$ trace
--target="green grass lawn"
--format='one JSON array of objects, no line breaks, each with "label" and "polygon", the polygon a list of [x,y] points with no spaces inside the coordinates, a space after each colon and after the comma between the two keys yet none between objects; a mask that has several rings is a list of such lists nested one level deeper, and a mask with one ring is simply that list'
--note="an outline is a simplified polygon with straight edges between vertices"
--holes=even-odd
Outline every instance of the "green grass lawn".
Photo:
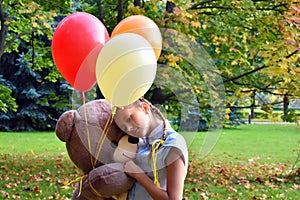
[{"label": "green grass lawn", "polygon": [[200,157],[199,152],[205,138],[208,133],[198,133],[189,147],[191,151],[192,158],[190,165],[189,172],[185,186],[186,196],[190,199],[300,199],[300,170],[295,173],[291,173],[292,168],[299,169],[300,163],[294,166],[299,154],[300,144],[300,130],[298,126],[294,125],[290,125],[269,124],[267,125],[245,125],[235,128],[222,130],[219,139],[211,152],[204,158]]},{"label": "green grass lawn", "polygon": [[54,132],[0,132],[0,154],[12,154],[16,155],[33,154],[43,155],[56,156],[66,150],[64,143],[59,140]]},{"label": "green grass lawn", "polygon": [[[300,146],[300,127],[293,125],[245,125],[235,128],[221,130],[220,136],[211,152],[204,157],[200,156],[199,152],[206,137],[209,132],[189,133],[182,133],[189,140],[190,160],[189,172],[186,181],[184,195],[186,199],[281,199],[299,199],[300,182],[299,178],[300,172],[291,174],[290,172],[296,160]],[[70,181],[81,175],[80,171],[75,167],[68,157],[64,144],[56,137],[54,132],[26,132],[22,133],[10,132],[0,132],[0,199],[70,199],[74,188],[71,186],[63,187]],[[295,169],[299,168],[298,164]]]},{"label": "green grass lawn", "polygon": [[70,181],[76,178],[80,173],[70,160],[67,154],[65,146],[56,136],[54,132],[0,132],[0,185],[0,199],[70,199],[73,191],[73,187],[62,187]]},{"label": "green grass lawn", "polygon": [[[292,162],[296,159],[296,155],[292,151],[300,147],[300,127],[293,125],[283,125],[279,124],[261,125],[244,125],[236,128],[228,129],[223,129],[215,146],[208,156],[223,160],[233,161],[234,160],[238,161],[251,159],[255,158],[264,162],[272,163],[283,162],[288,163]],[[205,133],[198,133],[192,144],[190,145],[190,149],[197,153],[201,148],[201,146],[205,137],[209,132]]]}]

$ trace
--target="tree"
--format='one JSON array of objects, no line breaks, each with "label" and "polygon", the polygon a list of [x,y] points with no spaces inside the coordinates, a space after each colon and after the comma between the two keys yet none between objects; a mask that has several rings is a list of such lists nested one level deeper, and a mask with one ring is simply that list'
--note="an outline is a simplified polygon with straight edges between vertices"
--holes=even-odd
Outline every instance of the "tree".
[{"label": "tree", "polygon": [[[4,67],[10,67],[9,73],[4,73],[7,77],[6,81],[13,85],[13,95],[16,99],[18,107],[17,112],[9,111],[5,113],[0,112],[0,119],[1,123],[0,128],[2,130],[26,131],[41,130],[53,130],[56,124],[56,121],[65,108],[59,107],[68,104],[68,97],[66,92],[69,86],[66,84],[54,84],[51,82],[43,80],[48,74],[46,70],[41,71],[36,71],[29,67],[30,63],[26,58],[24,53],[20,55],[17,55],[16,61],[13,65],[5,64]],[[58,101],[60,101],[60,106],[55,106]],[[6,58],[6,54],[2,57]]]},{"label": "tree", "polygon": [[295,26],[291,26],[289,22],[290,10],[293,10],[293,19],[297,19],[299,15],[297,2],[285,1],[285,0],[269,2],[259,1],[244,1],[225,1],[221,2],[213,1],[208,1],[196,4],[190,8],[198,10],[202,24],[202,37],[205,42],[204,44],[211,50],[211,54],[216,61],[216,64],[221,71],[226,90],[235,95],[227,95],[229,102],[238,100],[240,103],[239,107],[249,107],[249,105],[243,105],[243,100],[249,96],[254,92],[270,94],[271,99],[274,103],[276,99],[272,97],[294,94],[294,98],[299,98],[299,94],[295,94],[295,90],[295,86],[299,84],[299,76],[297,76],[296,67],[299,56],[298,48],[289,45],[291,37],[294,45],[299,27]]},{"label": "tree", "polygon": [[[296,89],[299,84],[299,68],[298,64],[299,56],[299,37],[297,33],[299,32],[299,5],[295,2],[284,0],[279,0],[271,2],[246,0],[242,1],[205,1],[198,3],[190,3],[179,1],[172,1],[170,10],[162,15],[151,10],[151,13],[158,15],[153,19],[162,19],[156,21],[160,26],[172,28],[185,34],[192,40],[196,41],[204,47],[212,58],[214,63],[218,70],[212,72],[218,74],[224,79],[214,86],[224,84],[227,96],[227,115],[229,120],[229,115],[232,109],[237,108],[246,108],[263,106],[271,111],[273,104],[283,102],[276,100],[284,95],[294,98],[299,98],[298,90]],[[205,90],[205,84],[201,83],[201,77],[195,75],[193,66],[189,68],[183,64],[180,55],[168,54],[161,55],[170,66],[175,68],[190,75],[189,79],[194,87],[199,99],[204,102],[210,99],[202,95]],[[269,94],[271,102],[267,105],[261,105],[253,104],[254,100],[250,105],[246,100],[254,93],[262,93]],[[143,8],[146,12],[151,9]]]},{"label": "tree", "polygon": [[[6,93],[0,96],[0,102],[7,102],[1,108],[2,112],[0,112],[1,130],[51,130],[55,127],[56,119],[65,108],[66,104],[66,95],[69,93],[62,83],[55,86],[54,82],[63,82],[52,61],[50,45],[54,27],[56,26],[55,19],[57,10],[63,9],[63,7],[41,2],[43,6],[36,1],[15,1],[3,2],[2,0],[0,6],[1,28],[0,32],[1,36],[0,48],[1,68],[0,67],[1,80],[0,85]],[[64,3],[61,5],[67,5],[71,2],[65,1],[59,1],[55,3]],[[64,88],[66,89],[60,91],[59,88]],[[64,98],[58,98],[61,94]]]},{"label": "tree", "polygon": [[[13,81],[8,78],[8,72],[13,71],[3,67],[4,60],[3,53],[11,56],[5,57],[5,63],[9,63],[14,66],[22,60],[26,61],[26,67],[33,69],[35,73],[42,73],[41,78],[36,79],[36,82],[54,82],[63,80],[52,62],[50,44],[53,31],[57,24],[65,15],[78,11],[88,12],[98,17],[106,26],[110,33],[122,18],[135,14],[141,14],[153,19],[164,32],[162,33],[165,38],[163,51],[158,62],[160,70],[170,69],[169,73],[162,73],[146,96],[154,102],[161,104],[170,116],[180,116],[185,119],[180,108],[185,107],[188,114],[198,112],[205,121],[209,122],[217,106],[227,105],[226,115],[229,121],[233,110],[241,108],[254,108],[260,106],[255,99],[249,100],[251,95],[264,93],[269,95],[271,103],[264,107],[271,111],[273,104],[285,101],[299,98],[299,93],[297,89],[299,82],[299,34],[299,5],[295,2],[287,0],[278,0],[270,2],[252,0],[234,1],[230,0],[220,1],[210,0],[196,3],[188,1],[161,1],[157,0],[149,1],[102,1],[98,0],[82,1],[73,1],[71,11],[71,1],[34,1],[20,1],[1,2],[0,12],[1,28],[1,38],[0,45],[2,83],[12,91],[12,97],[14,94]],[[165,82],[171,78],[185,80],[177,83],[177,87]],[[178,98],[185,103],[184,107],[178,102]],[[200,67],[199,63],[203,64],[206,67]],[[226,97],[221,93],[226,92]],[[200,110],[194,109],[195,105]],[[212,103],[212,97],[216,102]],[[20,63],[18,67],[24,66]],[[14,74],[19,70],[15,69]]]},{"label": "tree", "polygon": [[[208,90],[208,88],[218,88],[224,84],[226,89],[227,116],[230,121],[232,109],[245,108],[254,108],[260,106],[267,108],[272,108],[272,104],[278,102],[274,96],[280,97],[284,94],[290,96],[286,89],[294,91],[293,87],[300,82],[295,77],[297,50],[291,52],[291,46],[286,46],[287,35],[299,31],[294,27],[290,28],[287,22],[287,14],[294,3],[286,0],[279,0],[271,2],[245,0],[241,1],[206,1],[199,3],[192,3],[188,1],[173,1],[165,2],[159,1],[135,1],[131,4],[116,4],[112,16],[118,16],[118,20],[114,19],[114,23],[104,15],[104,21],[111,31],[114,27],[116,22],[120,21],[123,11],[124,17],[135,14],[146,15],[155,21],[159,27],[171,29],[185,35],[193,44],[197,44],[206,49],[212,59],[215,69],[196,69],[194,64],[184,57],[188,57],[191,53],[188,48],[178,48],[173,45],[169,49],[165,46],[158,64],[166,65],[177,71],[190,82],[186,85],[181,85],[176,92],[163,86],[163,80],[152,88],[146,95],[154,102],[161,104],[173,102],[178,91],[182,95],[193,92],[197,94],[198,104],[203,111],[211,109],[210,97],[217,97],[217,93]],[[257,105],[255,100],[246,101],[254,93],[265,93],[270,95],[270,99],[275,101],[268,105]],[[174,36],[172,43],[179,45],[187,41],[186,39]],[[207,76],[214,77],[223,77],[212,84],[207,83]],[[279,24],[289,29],[288,33],[279,32]],[[181,106],[169,106],[169,111],[174,114],[174,109]],[[284,72],[284,66],[288,66],[290,74]],[[211,114],[202,114],[208,121]],[[107,4],[103,2],[103,10],[107,10]],[[291,85],[287,83],[291,80]],[[166,75],[165,80],[169,78]],[[196,60],[202,62],[204,60]]]}]

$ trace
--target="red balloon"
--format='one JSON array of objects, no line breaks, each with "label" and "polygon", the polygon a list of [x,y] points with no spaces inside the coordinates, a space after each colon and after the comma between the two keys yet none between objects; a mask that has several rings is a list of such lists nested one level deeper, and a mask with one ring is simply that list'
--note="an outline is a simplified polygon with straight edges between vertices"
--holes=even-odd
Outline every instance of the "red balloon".
[{"label": "red balloon", "polygon": [[94,16],[90,14],[82,12],[77,12],[66,17],[59,23],[54,33],[52,41],[52,56],[59,71],[62,75],[70,84],[74,89],[81,91],[86,91],[92,88],[96,82],[96,76],[95,72],[97,57],[102,48],[109,39],[109,35],[106,28],[100,20]]}]

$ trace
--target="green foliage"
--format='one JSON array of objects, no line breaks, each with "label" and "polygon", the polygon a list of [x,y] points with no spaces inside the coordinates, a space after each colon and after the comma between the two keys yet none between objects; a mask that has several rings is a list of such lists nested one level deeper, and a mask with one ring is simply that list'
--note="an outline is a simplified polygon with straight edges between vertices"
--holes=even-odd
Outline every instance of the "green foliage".
[{"label": "green foliage", "polygon": [[[5,51],[0,53],[1,61],[0,73],[5,81],[5,86],[10,89],[0,95],[0,101],[5,103],[3,105],[4,112],[0,112],[1,130],[53,130],[56,124],[56,120],[60,115],[64,111],[68,108],[68,94],[70,87],[65,87],[61,76],[58,72],[52,60],[51,47],[51,42],[53,31],[57,24],[60,18],[57,13],[62,14],[67,13],[71,5],[71,1],[66,1],[44,2],[40,5],[38,1],[6,1],[1,3],[4,11],[3,15],[8,15],[5,22],[8,26],[8,34],[3,36],[5,37],[5,45],[0,47]],[[1,78],[1,84],[4,84]],[[9,100],[11,105],[8,104]]]},{"label": "green foliage", "polygon": [[291,108],[288,112],[288,114],[284,115],[281,116],[281,119],[285,122],[294,122],[298,123],[298,122],[300,115],[298,112],[297,114],[295,110],[291,110]]},{"label": "green foliage", "polygon": [[[3,86],[5,85],[0,84],[0,111],[6,113],[10,110],[16,111],[18,107],[16,103],[14,98],[11,95],[12,91],[7,87]],[[1,80],[1,76],[0,78]]]},{"label": "green foliage", "polygon": [[[10,63],[5,63],[5,67],[0,69],[6,77],[6,81],[13,89],[11,94],[16,100],[18,107],[17,112],[8,111],[7,113],[0,113],[1,130],[14,130],[18,131],[27,130],[53,130],[56,124],[56,120],[67,107],[69,103],[65,101],[68,99],[68,89],[59,90],[63,86],[59,80],[55,86],[52,82],[44,80],[49,71],[45,69],[41,71],[34,70],[30,67],[30,63],[26,57],[26,54],[23,53],[16,56],[17,58]],[[56,106],[59,101],[60,103],[60,107]],[[5,61],[7,55],[4,55]],[[13,58],[11,54],[9,58]]]}]

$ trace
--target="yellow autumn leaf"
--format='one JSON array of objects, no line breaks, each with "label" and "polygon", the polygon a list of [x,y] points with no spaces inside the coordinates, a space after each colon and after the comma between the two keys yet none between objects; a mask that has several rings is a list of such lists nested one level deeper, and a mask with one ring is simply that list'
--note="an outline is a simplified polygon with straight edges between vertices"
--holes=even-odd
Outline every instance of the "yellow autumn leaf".
[{"label": "yellow autumn leaf", "polygon": [[247,36],[244,35],[243,38],[242,42],[245,44],[247,43]]},{"label": "yellow autumn leaf", "polygon": [[212,41],[214,45],[219,45],[220,44],[219,39],[216,35],[211,36],[213,37],[213,40]]},{"label": "yellow autumn leaf", "polygon": [[275,95],[271,95],[270,98],[269,98],[271,102],[272,102],[276,101],[277,97]]},{"label": "yellow autumn leaf", "polygon": [[265,58],[270,57],[271,57],[271,53],[267,51],[260,51],[259,55],[262,57],[267,57]]},{"label": "yellow autumn leaf", "polygon": [[230,108],[226,108],[226,112],[225,117],[227,120],[230,119],[229,113],[230,114],[231,113],[231,109]]},{"label": "yellow autumn leaf", "polygon": [[225,71],[228,76],[232,76],[233,74],[233,72],[228,68],[226,68]]},{"label": "yellow autumn leaf", "polygon": [[157,11],[158,9],[159,8],[155,5],[153,5],[152,8],[153,11]]},{"label": "yellow autumn leaf", "polygon": [[254,57],[257,53],[257,48],[250,50],[250,52],[249,59],[253,59]]},{"label": "yellow autumn leaf", "polygon": [[168,61],[167,60],[168,65],[169,65],[175,68],[180,69],[180,67],[177,63],[177,62],[182,60],[182,58],[178,56],[173,55],[175,54],[169,54],[171,55],[167,55],[166,57]]},{"label": "yellow autumn leaf", "polygon": [[33,1],[30,3],[29,3],[28,7],[34,10],[38,10],[40,6],[38,5],[40,4],[38,4]]},{"label": "yellow autumn leaf", "polygon": [[194,85],[193,88],[196,93],[200,94],[201,92],[198,86]]},{"label": "yellow autumn leaf", "polygon": [[286,84],[291,82],[291,78],[289,77],[285,77],[283,78],[284,80],[285,85]]},{"label": "yellow autumn leaf", "polygon": [[231,65],[237,65],[238,64],[238,60],[233,60],[231,63]]},{"label": "yellow autumn leaf", "polygon": [[191,18],[193,17],[190,13],[186,12],[184,12],[182,13],[184,17]]},{"label": "yellow autumn leaf", "polygon": [[43,24],[45,28],[50,29],[51,29],[51,25],[45,22]]},{"label": "yellow autumn leaf", "polygon": [[39,27],[38,23],[34,22],[32,22],[32,27],[37,28]]},{"label": "yellow autumn leaf", "polygon": [[226,113],[231,113],[231,109],[230,108],[226,108]]},{"label": "yellow autumn leaf", "polygon": [[279,65],[283,73],[287,73],[288,71],[288,67],[287,63],[283,61],[284,62],[280,62]]},{"label": "yellow autumn leaf", "polygon": [[44,34],[41,30],[37,29],[36,31],[37,35],[43,35]]},{"label": "yellow autumn leaf", "polygon": [[192,42],[196,42],[196,38],[193,36],[190,37],[190,38]]},{"label": "yellow autumn leaf", "polygon": [[215,50],[216,53],[219,54],[221,53],[220,48],[217,47]]}]

